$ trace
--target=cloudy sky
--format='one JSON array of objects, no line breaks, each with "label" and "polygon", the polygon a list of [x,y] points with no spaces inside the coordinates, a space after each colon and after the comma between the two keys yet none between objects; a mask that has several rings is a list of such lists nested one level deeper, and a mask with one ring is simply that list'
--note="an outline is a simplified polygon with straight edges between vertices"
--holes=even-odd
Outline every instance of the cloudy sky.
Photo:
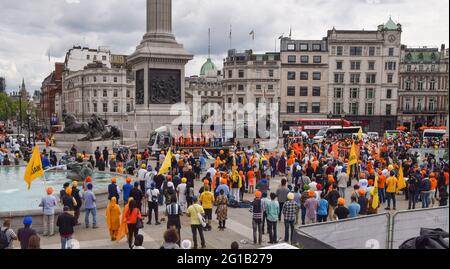
[{"label": "cloudy sky", "polygon": [[[282,34],[288,35],[291,25],[293,38],[300,39],[321,39],[333,25],[337,29],[376,29],[377,25],[386,22],[391,14],[394,21],[402,23],[404,29],[402,42],[410,46],[439,46],[444,42],[448,47],[449,33],[449,2],[445,0],[267,0],[173,0],[173,28],[178,41],[196,56],[187,66],[186,75],[196,75],[207,56],[207,36],[208,28],[212,28],[212,57],[220,69],[225,54],[230,45],[229,38],[230,24],[233,32],[232,46],[240,50],[252,48],[259,52],[275,50],[275,40]],[[55,61],[63,61],[66,52],[74,45],[87,45],[92,48],[100,46],[108,46],[114,54],[131,54],[145,32],[145,0],[0,0],[0,76],[6,76],[8,91],[17,90],[23,76],[30,92],[40,88],[41,83]],[[252,29],[256,32],[255,41],[248,35]],[[51,56],[51,65],[48,60],[48,50]]]}]

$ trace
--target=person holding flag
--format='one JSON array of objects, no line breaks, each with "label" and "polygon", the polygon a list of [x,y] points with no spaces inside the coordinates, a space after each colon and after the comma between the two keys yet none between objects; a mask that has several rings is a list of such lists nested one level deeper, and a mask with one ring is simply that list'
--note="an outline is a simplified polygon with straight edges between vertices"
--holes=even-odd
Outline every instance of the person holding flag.
[{"label": "person holding flag", "polygon": [[166,155],[159,171],[158,175],[161,175],[167,173],[170,169],[172,165],[172,152],[170,148]]},{"label": "person holding flag", "polygon": [[24,176],[24,180],[27,184],[28,186],[28,190],[32,189],[31,188],[31,183],[37,179],[38,178],[44,176],[43,164],[42,163],[38,145],[36,145],[31,158],[26,168]]}]

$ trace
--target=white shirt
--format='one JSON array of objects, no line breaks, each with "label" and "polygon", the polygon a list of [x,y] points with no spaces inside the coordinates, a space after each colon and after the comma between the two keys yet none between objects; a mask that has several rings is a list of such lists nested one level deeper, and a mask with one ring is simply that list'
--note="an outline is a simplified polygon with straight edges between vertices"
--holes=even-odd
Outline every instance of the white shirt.
[{"label": "white shirt", "polygon": [[145,183],[147,189],[150,189],[150,186],[153,181],[154,183],[153,177],[154,179],[154,173],[152,172],[147,172],[144,177]]},{"label": "white shirt", "polygon": [[148,189],[146,193],[147,198],[148,196],[149,201],[152,201],[152,196],[154,196],[158,197],[160,194],[159,190],[155,188],[156,189],[151,190],[153,189]]},{"label": "white shirt", "polygon": [[210,167],[207,172],[210,173],[211,177],[211,179],[214,178],[215,174],[216,176],[217,170],[215,168],[211,167]]},{"label": "white shirt", "polygon": [[182,183],[178,185],[176,190],[177,190],[179,196],[185,196],[187,186],[186,183]]},{"label": "white shirt", "polygon": [[313,182],[309,183],[310,190],[317,191],[317,183],[316,182]]},{"label": "white shirt", "polygon": [[359,183],[360,188],[365,190],[366,192],[367,190],[368,184],[368,180],[366,179],[361,179],[360,178]]},{"label": "white shirt", "polygon": [[138,180],[142,181],[145,180],[145,175],[146,175],[148,171],[146,169],[142,169],[142,167],[138,172],[137,176]]}]

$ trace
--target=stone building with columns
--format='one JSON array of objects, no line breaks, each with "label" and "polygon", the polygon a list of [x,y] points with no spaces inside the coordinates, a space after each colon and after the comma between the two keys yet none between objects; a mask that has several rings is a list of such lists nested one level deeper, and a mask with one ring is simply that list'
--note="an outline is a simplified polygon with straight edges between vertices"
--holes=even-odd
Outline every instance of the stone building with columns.
[{"label": "stone building with columns", "polygon": [[372,131],[381,133],[386,130],[395,129],[397,124],[397,102],[399,79],[399,66],[400,62],[402,26],[389,19],[387,23],[380,25],[377,30],[339,30],[333,29],[329,31],[327,38],[329,49],[329,74],[328,109],[334,116],[340,118],[344,117],[354,125],[361,126],[365,132]]},{"label": "stone building with columns", "polygon": [[412,131],[414,131],[423,126],[441,126],[447,124],[448,111],[449,107],[448,99],[449,95],[449,68],[448,51],[443,44],[440,50],[437,48],[423,47],[415,48],[404,46],[403,45],[400,66],[399,111],[399,123]]}]

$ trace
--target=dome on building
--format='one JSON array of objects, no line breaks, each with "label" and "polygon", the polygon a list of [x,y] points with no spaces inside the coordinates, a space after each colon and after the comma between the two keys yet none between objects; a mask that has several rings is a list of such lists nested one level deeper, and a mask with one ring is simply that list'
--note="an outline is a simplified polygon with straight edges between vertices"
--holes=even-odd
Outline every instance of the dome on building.
[{"label": "dome on building", "polygon": [[384,26],[385,29],[390,30],[396,30],[398,29],[398,25],[393,21],[391,17],[390,17],[388,21]]},{"label": "dome on building", "polygon": [[217,70],[218,70],[216,66],[209,57],[206,62],[202,65],[200,73],[200,76],[216,76],[217,74]]}]

